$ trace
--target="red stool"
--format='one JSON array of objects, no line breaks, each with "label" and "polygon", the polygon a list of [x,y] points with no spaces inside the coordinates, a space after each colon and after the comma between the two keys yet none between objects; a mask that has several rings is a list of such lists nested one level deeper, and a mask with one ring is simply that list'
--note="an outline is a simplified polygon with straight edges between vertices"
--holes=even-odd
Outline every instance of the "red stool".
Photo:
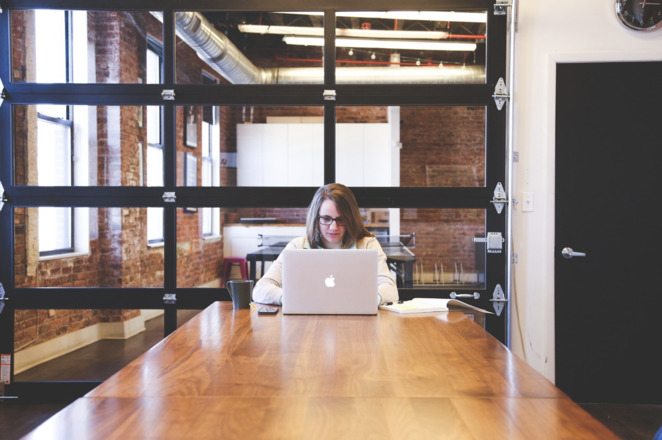
[{"label": "red stool", "polygon": [[247,260],[241,257],[226,257],[223,262],[222,277],[222,284],[224,285],[230,278],[231,272],[233,265],[238,265],[240,270],[242,279],[248,279]]}]

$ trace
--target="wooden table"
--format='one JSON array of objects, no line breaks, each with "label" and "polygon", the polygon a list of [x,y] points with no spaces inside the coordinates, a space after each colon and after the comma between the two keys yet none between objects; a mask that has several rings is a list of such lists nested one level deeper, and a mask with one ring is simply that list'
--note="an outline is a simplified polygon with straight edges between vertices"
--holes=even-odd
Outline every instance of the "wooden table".
[{"label": "wooden table", "polygon": [[26,438],[89,439],[415,439],[608,439],[617,437],[542,376],[460,312],[401,315],[381,310],[377,316],[340,316],[258,315],[254,310],[233,310],[230,302],[214,303],[193,319],[82,398],[75,401],[29,434]]}]

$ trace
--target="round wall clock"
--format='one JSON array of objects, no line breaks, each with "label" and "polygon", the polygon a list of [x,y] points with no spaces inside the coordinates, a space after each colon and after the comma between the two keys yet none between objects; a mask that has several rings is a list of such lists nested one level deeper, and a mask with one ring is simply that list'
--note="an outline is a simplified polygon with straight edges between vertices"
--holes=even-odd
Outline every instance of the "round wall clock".
[{"label": "round wall clock", "polygon": [[616,13],[621,22],[630,29],[639,30],[652,30],[662,26],[662,0],[616,0],[615,5]]}]

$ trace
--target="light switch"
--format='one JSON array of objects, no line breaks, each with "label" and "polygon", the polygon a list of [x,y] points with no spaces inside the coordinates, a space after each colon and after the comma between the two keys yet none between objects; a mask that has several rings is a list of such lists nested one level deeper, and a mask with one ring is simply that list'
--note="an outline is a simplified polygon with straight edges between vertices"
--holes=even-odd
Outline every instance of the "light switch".
[{"label": "light switch", "polygon": [[534,199],[533,192],[523,192],[522,195],[522,212],[530,212],[534,210]]}]

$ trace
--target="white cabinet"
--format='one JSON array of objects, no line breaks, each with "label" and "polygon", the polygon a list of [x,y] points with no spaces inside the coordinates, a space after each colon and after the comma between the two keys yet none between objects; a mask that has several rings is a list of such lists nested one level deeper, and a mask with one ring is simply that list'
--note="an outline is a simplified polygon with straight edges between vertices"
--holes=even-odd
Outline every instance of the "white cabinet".
[{"label": "white cabinet", "polygon": [[259,234],[266,236],[293,237],[304,236],[306,233],[304,225],[243,225],[235,224],[222,227],[224,240],[223,245],[223,252],[225,257],[245,257],[247,253],[259,250],[261,242],[259,238]]},{"label": "white cabinet", "polygon": [[392,148],[390,124],[367,123],[369,124],[338,124],[336,134],[337,145],[336,150],[337,166],[336,171],[337,181],[349,186],[398,186],[398,182],[392,182],[391,178],[392,158],[391,148]]},{"label": "white cabinet", "polygon": [[[268,123],[266,124],[237,124],[237,186],[319,186],[323,184],[323,123]],[[392,138],[392,128],[390,123],[380,123],[352,124],[336,124],[336,181],[349,186],[399,186],[394,170],[399,169],[399,154],[393,150],[396,143]]]},{"label": "white cabinet", "polygon": [[291,124],[274,123],[270,124],[237,124],[237,186],[319,186],[323,184],[323,128],[321,124]]}]

